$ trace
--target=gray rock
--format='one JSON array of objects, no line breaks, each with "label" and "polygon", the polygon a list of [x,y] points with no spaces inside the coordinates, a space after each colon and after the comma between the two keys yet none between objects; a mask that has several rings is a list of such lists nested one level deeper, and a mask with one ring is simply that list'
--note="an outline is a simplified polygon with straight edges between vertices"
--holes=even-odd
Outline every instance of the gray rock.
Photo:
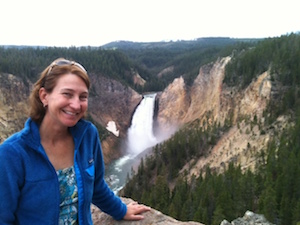
[{"label": "gray rock", "polygon": [[250,211],[246,211],[246,212],[242,218],[238,218],[234,220],[230,223],[228,221],[224,220],[221,222],[221,225],[273,225],[272,223],[268,222],[264,216],[265,215],[257,214],[256,214]]},{"label": "gray rock", "polygon": [[[102,224],[109,225],[203,225],[203,224],[196,222],[182,222],[175,219],[171,217],[167,216],[160,212],[154,209],[149,210],[151,211],[146,212],[143,214],[145,218],[143,220],[137,221],[117,221],[107,214],[100,211],[97,207],[93,206],[92,207],[92,216],[94,224],[95,225],[104,225]],[[127,204],[133,200],[129,199],[122,198],[123,201]]]}]

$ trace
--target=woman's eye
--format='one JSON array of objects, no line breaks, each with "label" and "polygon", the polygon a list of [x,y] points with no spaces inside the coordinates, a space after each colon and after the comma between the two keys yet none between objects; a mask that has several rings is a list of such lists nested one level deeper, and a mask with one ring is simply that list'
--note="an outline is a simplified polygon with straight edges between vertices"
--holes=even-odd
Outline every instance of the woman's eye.
[{"label": "woman's eye", "polygon": [[85,101],[88,99],[88,96],[80,96],[80,100]]},{"label": "woman's eye", "polygon": [[63,95],[67,97],[71,97],[72,96],[71,93],[63,93]]}]

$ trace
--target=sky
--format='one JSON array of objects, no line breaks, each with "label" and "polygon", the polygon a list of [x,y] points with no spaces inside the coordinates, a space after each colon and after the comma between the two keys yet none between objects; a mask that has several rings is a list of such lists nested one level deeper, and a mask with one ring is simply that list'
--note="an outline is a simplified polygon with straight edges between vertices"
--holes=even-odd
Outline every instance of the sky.
[{"label": "sky", "polygon": [[294,32],[300,32],[300,18],[297,0],[83,0],[0,0],[0,45],[17,45],[69,47],[74,46],[100,46],[115,41],[151,42],[185,40],[191,40],[203,37],[259,38],[276,37]]}]

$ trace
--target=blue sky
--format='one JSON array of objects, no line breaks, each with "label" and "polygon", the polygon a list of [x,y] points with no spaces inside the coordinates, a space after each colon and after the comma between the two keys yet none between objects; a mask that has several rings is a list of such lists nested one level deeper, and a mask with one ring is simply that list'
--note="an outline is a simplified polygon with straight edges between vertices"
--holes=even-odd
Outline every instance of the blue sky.
[{"label": "blue sky", "polygon": [[0,29],[0,45],[30,45],[63,46],[67,47],[74,46],[99,46],[113,41],[124,40],[139,42],[179,40],[190,40],[202,37],[217,37],[250,38],[273,37],[300,31],[300,19],[297,1],[293,0],[186,0],[89,0],[82,1],[75,0],[11,0],[7,1],[1,1],[0,6],[1,10],[0,17],[1,24]]}]

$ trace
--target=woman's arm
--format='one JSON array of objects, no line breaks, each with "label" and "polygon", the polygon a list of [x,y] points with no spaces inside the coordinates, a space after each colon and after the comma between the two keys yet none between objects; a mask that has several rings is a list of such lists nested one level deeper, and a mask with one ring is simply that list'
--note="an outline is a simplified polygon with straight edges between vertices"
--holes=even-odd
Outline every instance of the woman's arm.
[{"label": "woman's arm", "polygon": [[22,169],[21,160],[19,159],[19,155],[14,152],[11,148],[9,144],[3,143],[0,147],[0,200],[1,198],[0,205],[0,224],[6,225],[15,223],[15,214],[17,207],[20,194],[20,186],[22,186]]}]

